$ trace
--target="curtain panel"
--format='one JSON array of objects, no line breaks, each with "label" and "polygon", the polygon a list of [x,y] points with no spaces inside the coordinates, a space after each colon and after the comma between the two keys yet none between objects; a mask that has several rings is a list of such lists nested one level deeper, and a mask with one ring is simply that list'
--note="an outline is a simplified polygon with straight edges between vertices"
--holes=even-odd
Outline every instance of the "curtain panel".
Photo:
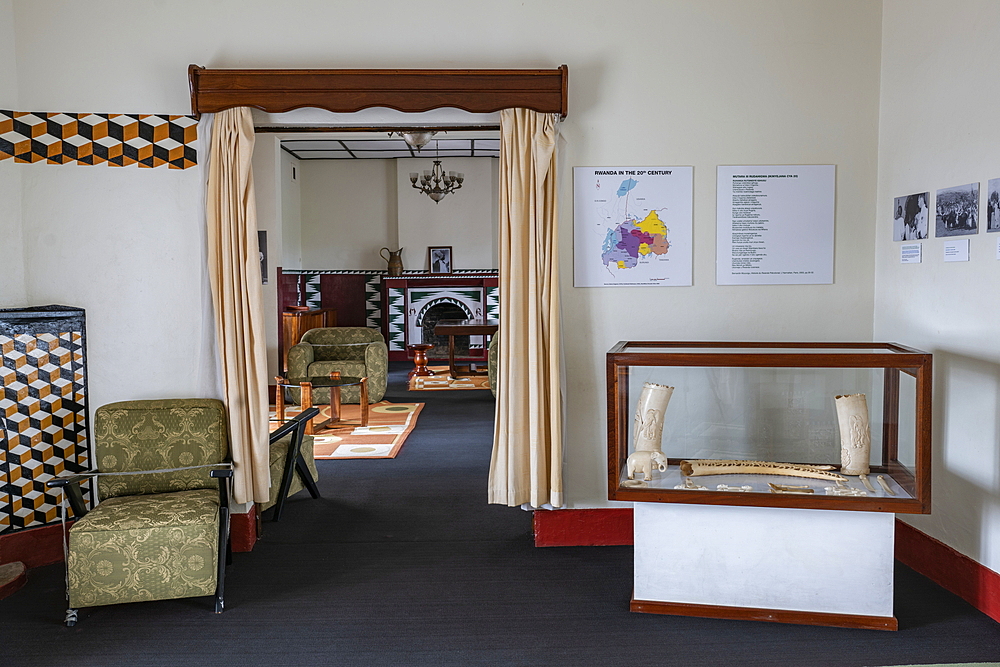
[{"label": "curtain panel", "polygon": [[236,503],[267,502],[269,498],[268,413],[266,347],[254,190],[251,164],[254,142],[254,130],[250,109],[241,106],[215,114],[210,145],[206,209],[208,230],[208,258],[225,402],[228,410],[231,456],[235,465],[234,499]]},{"label": "curtain panel", "polygon": [[500,351],[494,443],[489,478],[489,502],[499,504],[561,507],[563,503],[562,474],[562,412],[558,283],[556,173],[556,153],[557,116],[524,109],[505,109],[501,113],[499,246],[500,293]]}]

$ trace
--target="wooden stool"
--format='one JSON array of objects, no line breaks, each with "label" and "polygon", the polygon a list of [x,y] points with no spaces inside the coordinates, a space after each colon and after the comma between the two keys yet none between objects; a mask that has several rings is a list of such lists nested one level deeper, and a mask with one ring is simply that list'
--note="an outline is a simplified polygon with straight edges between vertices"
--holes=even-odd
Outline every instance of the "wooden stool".
[{"label": "wooden stool", "polygon": [[426,352],[435,346],[432,344],[420,343],[422,344],[413,344],[408,346],[409,350],[413,351],[415,368],[409,372],[408,378],[430,376],[435,374],[427,367],[428,361]]}]

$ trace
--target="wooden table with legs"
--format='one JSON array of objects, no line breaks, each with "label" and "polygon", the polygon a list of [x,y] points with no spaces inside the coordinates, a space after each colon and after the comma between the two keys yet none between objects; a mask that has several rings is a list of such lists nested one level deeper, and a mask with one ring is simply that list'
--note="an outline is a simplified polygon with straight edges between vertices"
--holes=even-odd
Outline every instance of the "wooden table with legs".
[{"label": "wooden table with legs", "polygon": [[473,363],[469,365],[468,370],[458,368],[455,363],[455,336],[462,335],[484,335],[484,349],[488,349],[488,338],[496,333],[499,327],[499,320],[485,319],[469,319],[465,320],[439,320],[434,329],[434,334],[440,336],[445,335],[449,336],[449,370],[451,378],[457,378],[460,371],[466,376],[488,375],[488,370],[477,369]]},{"label": "wooden table with legs", "polygon": [[294,383],[280,376],[276,377],[276,418],[280,421],[285,420],[285,404],[283,387],[300,388],[300,406],[303,411],[313,406],[313,389],[326,387],[330,388],[330,418],[317,424],[312,421],[305,427],[305,433],[312,436],[316,430],[341,421],[341,400],[340,387],[355,385],[360,385],[360,426],[364,427],[368,426],[369,416],[367,377],[342,376],[339,372],[335,371],[326,376],[312,377],[307,381],[302,381]]}]

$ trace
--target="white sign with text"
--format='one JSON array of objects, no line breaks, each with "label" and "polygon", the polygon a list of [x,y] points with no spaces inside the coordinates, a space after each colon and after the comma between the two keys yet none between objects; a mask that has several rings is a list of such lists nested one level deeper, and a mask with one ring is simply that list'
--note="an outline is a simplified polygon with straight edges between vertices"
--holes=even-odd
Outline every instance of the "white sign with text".
[{"label": "white sign with text", "polygon": [[787,166],[719,166],[717,188],[717,285],[808,284],[829,284],[833,283],[835,191],[836,165],[791,165]]}]

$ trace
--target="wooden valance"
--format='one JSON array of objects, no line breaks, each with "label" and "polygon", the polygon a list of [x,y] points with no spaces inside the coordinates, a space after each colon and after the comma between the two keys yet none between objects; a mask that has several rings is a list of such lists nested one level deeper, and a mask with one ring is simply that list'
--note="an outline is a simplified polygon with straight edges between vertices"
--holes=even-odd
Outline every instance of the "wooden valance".
[{"label": "wooden valance", "polygon": [[274,114],[304,107],[322,108],[332,112],[349,113],[372,107],[386,107],[405,112],[423,112],[442,107],[452,107],[475,113],[491,113],[506,108],[524,108],[566,116],[568,69],[566,65],[550,70],[480,70],[252,69],[208,69],[195,65],[189,65],[189,78],[193,113],[212,113],[238,106],[254,107]]}]

